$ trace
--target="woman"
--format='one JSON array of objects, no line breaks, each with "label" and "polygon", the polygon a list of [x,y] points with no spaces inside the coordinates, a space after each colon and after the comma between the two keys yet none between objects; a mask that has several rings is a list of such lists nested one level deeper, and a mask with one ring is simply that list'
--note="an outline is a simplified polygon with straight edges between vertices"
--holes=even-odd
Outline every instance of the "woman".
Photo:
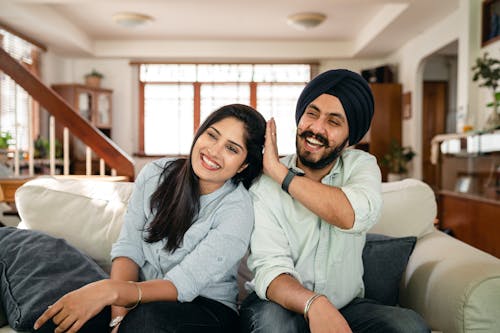
[{"label": "woman", "polygon": [[223,107],[211,114],[196,133],[188,159],[162,159],[145,166],[138,176],[135,189],[130,201],[120,236],[111,253],[113,261],[110,279],[94,282],[63,296],[41,315],[34,325],[36,330],[51,318],[57,326],[56,332],[78,331],[84,323],[111,304],[113,332],[235,332],[237,325],[236,298],[238,293],[236,278],[239,262],[247,249],[253,224],[253,211],[251,199],[246,190],[262,171],[262,151],[266,124],[264,118],[252,108],[244,105],[235,104]]}]

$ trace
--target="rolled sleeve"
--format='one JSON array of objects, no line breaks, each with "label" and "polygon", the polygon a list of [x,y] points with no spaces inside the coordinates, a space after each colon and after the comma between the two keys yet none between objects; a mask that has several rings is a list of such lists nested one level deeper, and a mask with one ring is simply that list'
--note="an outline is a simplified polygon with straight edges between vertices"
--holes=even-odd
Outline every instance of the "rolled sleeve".
[{"label": "rolled sleeve", "polygon": [[345,232],[352,232],[356,233],[368,231],[379,219],[382,205],[381,186],[381,178],[380,171],[374,157],[366,154],[365,158],[359,159],[354,167],[350,171],[349,177],[341,189],[348,199],[354,211],[355,217],[353,228],[341,231]]},{"label": "rolled sleeve", "polygon": [[236,267],[247,251],[254,220],[253,211],[250,197],[247,192],[244,200],[240,198],[226,203],[213,216],[215,222],[205,238],[177,265],[170,270],[164,275],[164,279],[171,281],[177,288],[179,301],[186,302],[191,301],[202,293],[204,289],[215,281],[220,281],[227,275],[230,270]]}]

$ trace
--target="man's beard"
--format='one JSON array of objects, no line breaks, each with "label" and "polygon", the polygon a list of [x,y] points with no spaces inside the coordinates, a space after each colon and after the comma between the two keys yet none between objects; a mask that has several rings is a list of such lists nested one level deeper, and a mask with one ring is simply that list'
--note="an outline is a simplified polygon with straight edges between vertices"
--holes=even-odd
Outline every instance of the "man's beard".
[{"label": "man's beard", "polygon": [[[346,146],[348,142],[348,137],[339,145],[335,147],[331,153],[317,161],[312,161],[308,160],[306,156],[301,156],[299,149],[299,141],[297,137],[296,142],[296,146],[297,154],[299,158],[301,163],[305,166],[312,169],[323,169],[329,165],[339,157],[342,151]],[[308,137],[312,137],[322,143],[325,149],[328,149],[329,147],[328,139],[323,136],[319,134],[315,134],[310,131],[304,131],[296,136],[303,138],[304,140]]]}]

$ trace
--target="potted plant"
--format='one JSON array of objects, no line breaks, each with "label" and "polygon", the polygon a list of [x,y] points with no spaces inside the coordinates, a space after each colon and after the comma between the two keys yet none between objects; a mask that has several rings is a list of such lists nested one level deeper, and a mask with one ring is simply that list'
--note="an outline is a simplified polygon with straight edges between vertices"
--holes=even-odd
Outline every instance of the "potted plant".
[{"label": "potted plant", "polygon": [[89,73],[85,75],[85,81],[86,85],[93,87],[100,87],[100,84],[101,80],[104,76],[103,74],[94,69],[91,69],[93,70]]},{"label": "potted plant", "polygon": [[0,132],[0,163],[4,163],[7,161],[7,157],[8,149],[10,145],[12,142],[12,135],[8,132]]},{"label": "potted plant", "polygon": [[[34,158],[37,159],[49,159],[50,144],[49,140],[41,136],[38,136],[38,137],[34,143]],[[55,158],[58,159],[62,158],[62,147],[61,143],[57,140],[55,142]]]},{"label": "potted plant", "polygon": [[485,106],[492,108],[492,112],[486,122],[486,126],[485,130],[500,128],[500,117],[499,113],[500,97],[500,92],[497,91],[498,86],[498,82],[500,78],[500,60],[488,57],[488,52],[485,52],[483,57],[478,57],[475,64],[472,68],[473,74],[473,82],[477,81],[481,79],[483,81],[478,85],[490,89],[492,101]]},{"label": "potted plant", "polygon": [[8,132],[0,132],[0,150],[4,150],[8,149],[10,144],[11,144],[12,139],[13,139],[11,134]]},{"label": "potted plant", "polygon": [[408,169],[408,164],[413,158],[416,154],[411,147],[402,147],[400,143],[397,140],[393,139],[389,147],[389,151],[382,157],[381,162],[382,166],[386,166],[389,172],[388,175],[388,181],[394,181],[403,179],[407,175]]}]

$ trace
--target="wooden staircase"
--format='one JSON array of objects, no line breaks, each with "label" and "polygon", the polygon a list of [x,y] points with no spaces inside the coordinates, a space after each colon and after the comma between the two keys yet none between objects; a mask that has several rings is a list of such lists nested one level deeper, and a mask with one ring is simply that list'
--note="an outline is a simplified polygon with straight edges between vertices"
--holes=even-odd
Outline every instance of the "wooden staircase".
[{"label": "wooden staircase", "polygon": [[[133,181],[135,176],[133,159],[106,136],[84,118],[79,115],[70,105],[55,92],[8,54],[4,49],[0,47],[0,70],[10,77],[19,85],[50,114],[50,133],[49,137],[50,147],[49,159],[50,163],[50,174],[55,175],[55,121],[64,127],[63,152],[63,175],[69,176],[69,132],[87,146],[87,165],[91,166],[92,152],[100,158],[100,176],[104,178],[108,177],[112,180],[126,180]],[[31,143],[28,154],[30,167],[29,177],[17,177],[19,184],[35,176],[33,172],[33,138],[29,138]],[[11,183],[15,182],[14,178],[4,179],[0,181]],[[111,170],[111,175],[105,175],[105,165]],[[11,196],[4,192],[4,199]],[[91,175],[89,170],[86,175]],[[16,161],[18,160],[16,151]]]}]

